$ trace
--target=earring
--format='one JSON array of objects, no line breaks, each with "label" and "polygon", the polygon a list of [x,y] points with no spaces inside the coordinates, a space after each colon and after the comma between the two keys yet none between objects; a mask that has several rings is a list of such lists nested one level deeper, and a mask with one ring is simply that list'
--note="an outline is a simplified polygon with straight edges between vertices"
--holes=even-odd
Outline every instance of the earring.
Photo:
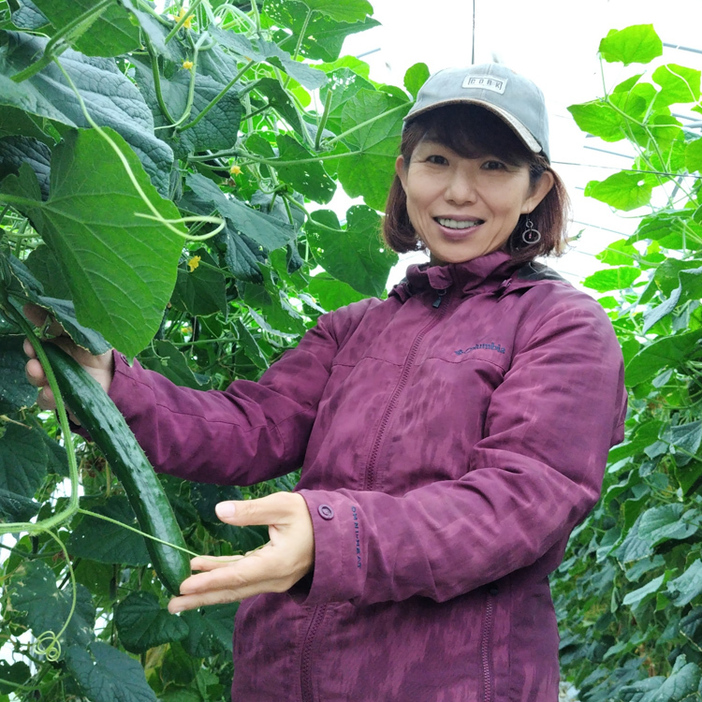
[{"label": "earring", "polygon": [[525,228],[521,235],[521,238],[525,245],[534,245],[540,242],[541,238],[541,233],[535,228],[533,223],[529,217],[527,216],[525,223]]}]

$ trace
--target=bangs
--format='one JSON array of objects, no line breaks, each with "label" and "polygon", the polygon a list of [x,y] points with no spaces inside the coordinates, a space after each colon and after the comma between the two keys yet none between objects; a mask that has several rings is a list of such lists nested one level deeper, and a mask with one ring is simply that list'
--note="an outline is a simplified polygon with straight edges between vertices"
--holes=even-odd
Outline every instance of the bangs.
[{"label": "bangs", "polygon": [[465,158],[476,158],[492,155],[514,166],[524,165],[532,161],[534,155],[504,121],[488,109],[476,105],[466,104],[455,104],[438,108],[418,117],[407,125],[407,129],[418,129],[418,143],[428,139],[439,143]]}]

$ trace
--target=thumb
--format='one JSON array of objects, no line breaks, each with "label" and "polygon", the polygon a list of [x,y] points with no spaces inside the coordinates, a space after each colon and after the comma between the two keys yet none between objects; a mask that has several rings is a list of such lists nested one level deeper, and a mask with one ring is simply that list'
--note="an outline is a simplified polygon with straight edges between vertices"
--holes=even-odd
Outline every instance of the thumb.
[{"label": "thumb", "polygon": [[307,510],[303,497],[298,494],[281,492],[272,494],[258,499],[239,501],[227,501],[218,503],[215,508],[216,514],[221,521],[228,524],[240,526],[255,525],[281,525],[290,522],[296,513],[301,507]]}]

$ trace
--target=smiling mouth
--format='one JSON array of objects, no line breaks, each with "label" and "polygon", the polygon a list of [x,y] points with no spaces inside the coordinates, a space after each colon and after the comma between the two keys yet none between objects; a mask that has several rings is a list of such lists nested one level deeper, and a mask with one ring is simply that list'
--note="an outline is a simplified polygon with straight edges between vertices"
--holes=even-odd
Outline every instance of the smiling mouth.
[{"label": "smiling mouth", "polygon": [[484,223],[484,220],[476,219],[459,220],[440,217],[436,217],[435,220],[442,226],[450,229],[461,230],[477,226]]}]

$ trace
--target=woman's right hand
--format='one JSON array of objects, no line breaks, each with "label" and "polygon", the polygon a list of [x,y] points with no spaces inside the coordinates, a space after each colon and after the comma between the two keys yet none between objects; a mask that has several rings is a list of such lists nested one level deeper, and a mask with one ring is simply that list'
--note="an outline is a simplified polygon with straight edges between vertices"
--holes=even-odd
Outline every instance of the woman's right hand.
[{"label": "woman's right hand", "polygon": [[[108,392],[112,381],[114,370],[114,363],[112,350],[100,355],[94,355],[75,344],[56,321],[52,320],[47,330],[54,337],[52,341],[67,353],[74,357],[97,382]],[[40,389],[37,402],[40,408],[47,410],[55,410],[55,403],[53,394],[47,384],[47,378],[34,350],[29,341],[25,338],[24,345],[24,350],[29,359],[25,367],[26,375],[29,382]],[[46,323],[47,311],[35,305],[25,305],[24,310],[25,316],[39,328]]]}]

